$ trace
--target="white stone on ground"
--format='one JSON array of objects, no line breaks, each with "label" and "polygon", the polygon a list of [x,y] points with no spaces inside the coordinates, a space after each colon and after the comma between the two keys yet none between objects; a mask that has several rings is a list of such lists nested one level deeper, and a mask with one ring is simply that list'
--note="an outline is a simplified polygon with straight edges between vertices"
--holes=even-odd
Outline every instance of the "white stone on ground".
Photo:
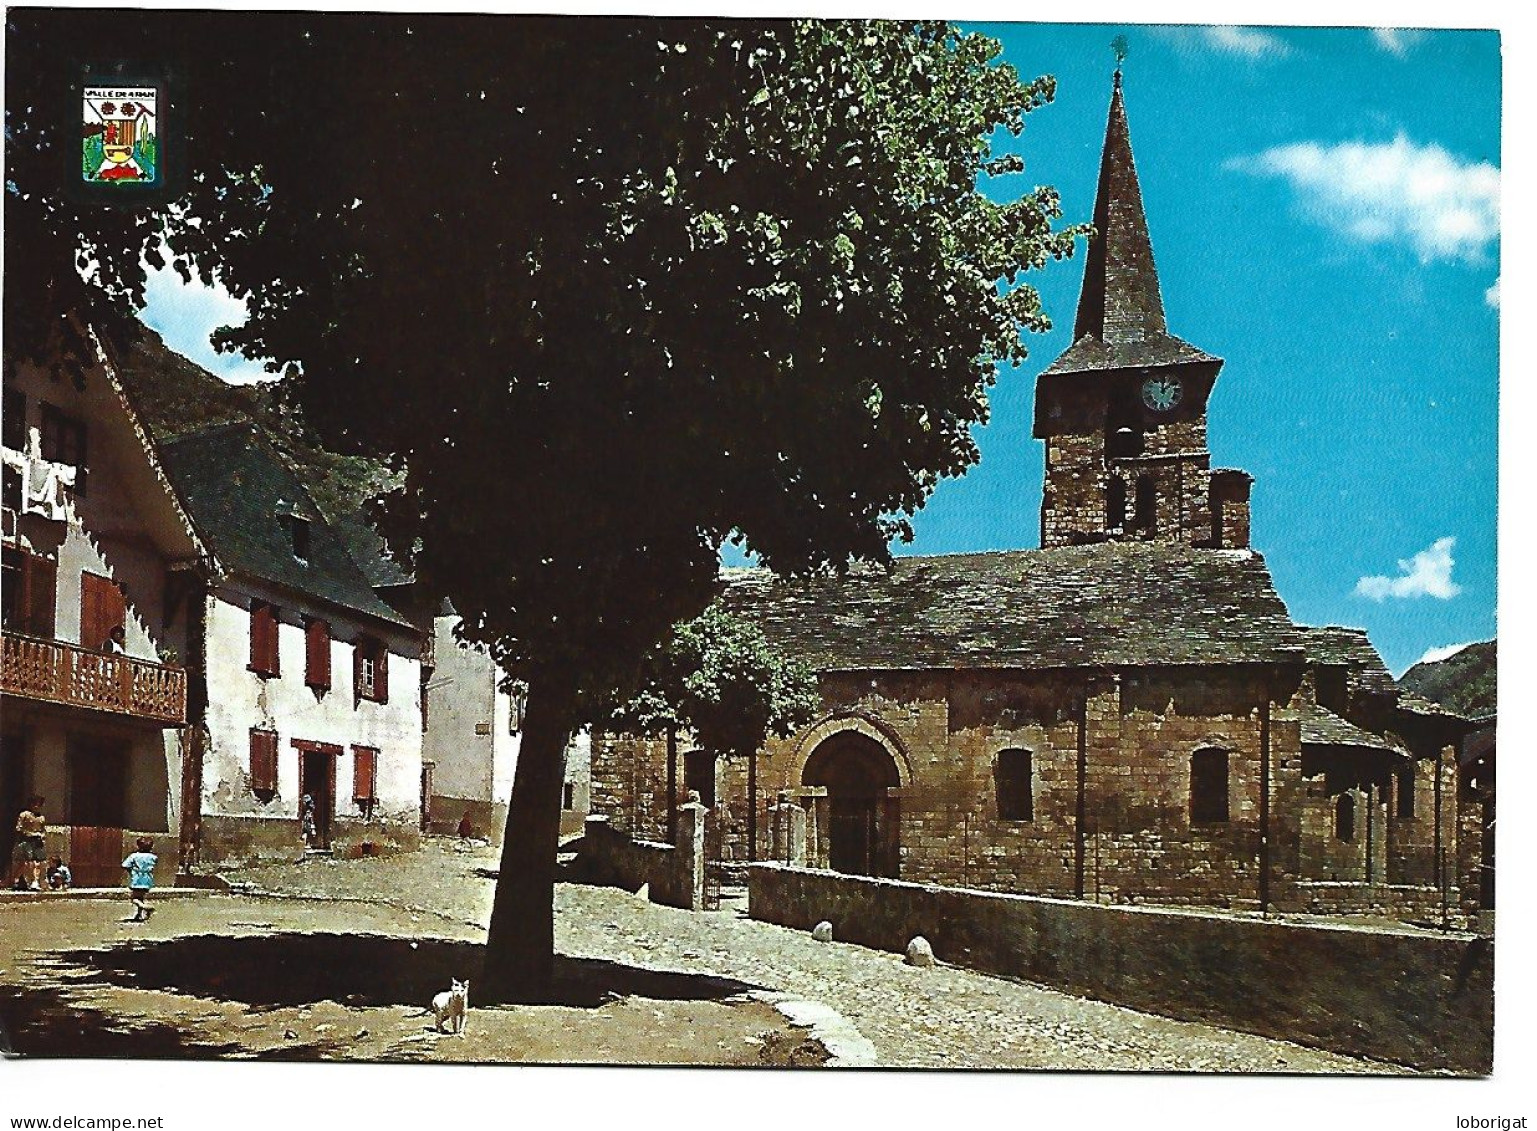
[{"label": "white stone on ground", "polygon": [[930,943],[921,935],[913,938],[907,946],[905,960],[907,964],[920,967],[932,967],[935,963],[935,958]]},{"label": "white stone on ground", "polygon": [[832,924],[828,921],[824,920],[817,923],[812,930],[812,938],[816,941],[825,943],[833,941],[833,929]]}]

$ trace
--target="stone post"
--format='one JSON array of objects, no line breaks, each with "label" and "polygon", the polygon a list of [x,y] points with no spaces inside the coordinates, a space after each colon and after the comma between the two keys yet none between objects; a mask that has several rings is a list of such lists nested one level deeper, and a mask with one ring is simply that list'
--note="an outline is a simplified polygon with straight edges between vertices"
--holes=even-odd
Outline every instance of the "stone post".
[{"label": "stone post", "polygon": [[806,862],[807,824],[806,810],[792,800],[788,791],[779,791],[777,804],[772,808],[772,823],[773,859],[796,866],[804,866]]},{"label": "stone post", "polygon": [[678,871],[678,905],[694,911],[702,911],[704,903],[703,891],[705,868],[704,850],[707,814],[711,811],[700,802],[698,791],[690,791],[688,802],[678,808],[674,863]]}]

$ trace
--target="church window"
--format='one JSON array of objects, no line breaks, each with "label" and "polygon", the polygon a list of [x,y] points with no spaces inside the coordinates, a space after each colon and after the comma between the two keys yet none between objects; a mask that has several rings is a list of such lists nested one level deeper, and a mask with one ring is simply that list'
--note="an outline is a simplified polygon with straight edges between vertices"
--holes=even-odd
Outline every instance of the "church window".
[{"label": "church window", "polygon": [[1347,792],[1342,794],[1337,798],[1335,808],[1335,837],[1338,841],[1346,843],[1353,842],[1355,838],[1355,807],[1353,794]]},{"label": "church window", "polygon": [[999,752],[995,768],[995,780],[999,820],[1007,821],[1033,821],[1033,777],[1032,752],[1022,749],[1007,749]]},{"label": "church window", "polygon": [[1112,476],[1107,487],[1107,528],[1113,530],[1119,529],[1125,526],[1127,497],[1125,481],[1117,476]]},{"label": "church window", "polygon": [[1414,775],[1412,767],[1407,767],[1398,771],[1396,779],[1397,795],[1397,817],[1411,819],[1415,816],[1414,793]]},{"label": "church window", "polygon": [[1228,753],[1219,749],[1208,748],[1195,751],[1191,759],[1191,822],[1203,824],[1228,822],[1229,817],[1228,782]]}]

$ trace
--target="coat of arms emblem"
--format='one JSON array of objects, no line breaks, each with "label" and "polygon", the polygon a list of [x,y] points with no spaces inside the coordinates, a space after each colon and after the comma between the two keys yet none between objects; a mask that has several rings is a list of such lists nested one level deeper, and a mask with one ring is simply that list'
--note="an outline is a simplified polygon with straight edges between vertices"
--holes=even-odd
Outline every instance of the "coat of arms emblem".
[{"label": "coat of arms emblem", "polygon": [[85,87],[82,101],[82,176],[85,183],[112,185],[151,185],[159,182],[160,162],[158,123],[158,92],[155,87]]}]

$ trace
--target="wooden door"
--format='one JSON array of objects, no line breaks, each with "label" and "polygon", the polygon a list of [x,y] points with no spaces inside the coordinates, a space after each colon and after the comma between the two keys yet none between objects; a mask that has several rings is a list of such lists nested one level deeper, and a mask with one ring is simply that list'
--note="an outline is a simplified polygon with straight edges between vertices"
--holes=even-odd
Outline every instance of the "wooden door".
[{"label": "wooden door", "polygon": [[310,796],[313,802],[316,828],[315,848],[329,848],[331,843],[331,830],[334,805],[337,757],[341,748],[317,744],[300,749],[301,807],[303,794]]},{"label": "wooden door", "polygon": [[25,796],[25,761],[29,744],[29,735],[26,730],[18,728],[0,732],[0,859],[8,869],[14,846],[16,818],[28,800]]},{"label": "wooden door", "polygon": [[833,870],[854,875],[875,875],[873,865],[876,846],[876,800],[868,797],[835,797],[830,798],[830,864]]},{"label": "wooden door", "polygon": [[127,748],[121,744],[90,738],[70,738],[67,748],[68,783],[69,787],[67,818],[70,828],[69,862],[75,887],[115,887],[122,882]]},{"label": "wooden door", "polygon": [[112,629],[126,625],[126,608],[123,593],[112,579],[84,571],[81,576],[81,612],[80,643],[83,648],[103,650]]}]

